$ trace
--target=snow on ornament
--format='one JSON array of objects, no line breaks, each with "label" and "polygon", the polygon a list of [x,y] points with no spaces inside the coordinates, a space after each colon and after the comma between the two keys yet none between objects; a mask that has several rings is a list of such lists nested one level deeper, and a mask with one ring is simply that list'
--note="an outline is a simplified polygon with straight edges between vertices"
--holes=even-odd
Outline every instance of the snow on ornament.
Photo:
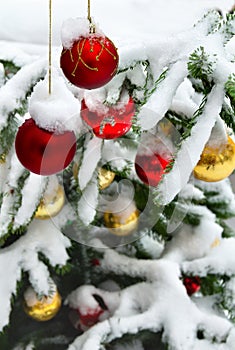
[{"label": "snow on ornament", "polygon": [[109,316],[109,311],[107,306],[104,301],[103,297],[96,292],[96,288],[92,286],[82,286],[72,292],[68,297],[65,303],[68,303],[69,307],[72,309],[72,313],[70,314],[70,318],[75,328],[80,330],[85,331],[97,323],[105,319]]},{"label": "snow on ornament", "polygon": [[64,79],[54,74],[53,79],[53,88],[51,94],[48,93],[48,82],[47,78],[36,85],[29,101],[29,112],[32,118],[26,120],[19,129],[16,136],[15,145],[16,153],[19,160],[25,168],[34,173],[41,175],[51,175],[59,172],[67,167],[73,159],[76,151],[76,137],[73,130],[77,129],[78,107],[78,102],[73,95],[67,88],[65,84]]},{"label": "snow on ornament", "polygon": [[115,105],[107,106],[102,103],[96,104],[95,106],[91,106],[83,99],[81,103],[81,118],[85,121],[87,125],[91,127],[95,135],[100,138],[105,139],[113,139],[118,138],[126,134],[130,129],[132,125],[132,119],[135,113],[135,106],[132,97],[126,96],[119,102]]},{"label": "snow on ornament", "polygon": [[47,296],[40,296],[36,293],[32,287],[30,287],[25,291],[24,296],[24,310],[28,316],[29,316],[37,321],[47,321],[51,319],[57,314],[60,309],[61,305],[61,297],[55,285],[52,286],[54,287],[50,289],[50,294]]},{"label": "snow on ornament", "polygon": [[66,78],[73,84],[78,87],[88,89],[94,89],[102,86],[108,83],[116,73],[119,61],[118,51],[112,41],[101,32],[94,23],[91,31],[91,24],[89,20],[84,18],[67,19],[62,25],[61,38],[63,48],[60,59],[60,66]]},{"label": "snow on ornament", "polygon": [[156,187],[161,180],[166,168],[170,163],[171,159],[172,161],[173,148],[172,144],[169,138],[159,134],[155,135],[151,133],[146,133],[142,138],[139,146],[137,152],[135,160],[135,167],[136,173],[142,182],[150,186]]},{"label": "snow on ornament", "polygon": [[209,142],[205,147],[201,155],[200,159],[198,163],[194,169],[194,175],[197,179],[208,182],[215,182],[220,181],[228,177],[232,173],[235,168],[235,144],[231,137],[227,136],[227,142],[221,144],[217,143],[217,145],[212,145],[211,146]]},{"label": "snow on ornament", "polygon": [[119,198],[108,204],[104,213],[104,223],[111,233],[117,236],[127,236],[134,233],[138,227],[139,219],[139,211],[136,207],[135,202],[129,198],[124,197],[120,196]]}]

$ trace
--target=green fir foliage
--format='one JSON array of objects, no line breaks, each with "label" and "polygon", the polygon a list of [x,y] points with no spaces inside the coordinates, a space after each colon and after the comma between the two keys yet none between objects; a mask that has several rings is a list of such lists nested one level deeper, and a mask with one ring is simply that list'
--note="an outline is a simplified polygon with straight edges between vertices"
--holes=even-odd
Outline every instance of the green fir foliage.
[{"label": "green fir foliage", "polygon": [[201,80],[203,87],[203,91],[206,95],[207,94],[211,91],[213,84],[213,74],[215,66],[216,58],[215,54],[214,57],[210,57],[206,52],[204,47],[201,46],[198,48],[190,55],[188,65],[188,69],[190,74],[192,78]]}]

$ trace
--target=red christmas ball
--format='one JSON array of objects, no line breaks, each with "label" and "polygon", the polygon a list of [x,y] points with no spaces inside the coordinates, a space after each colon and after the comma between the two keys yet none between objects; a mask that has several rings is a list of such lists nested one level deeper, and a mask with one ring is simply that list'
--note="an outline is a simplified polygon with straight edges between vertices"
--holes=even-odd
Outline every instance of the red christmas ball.
[{"label": "red christmas ball", "polygon": [[165,168],[166,168],[170,161],[169,159],[164,159],[163,157],[156,153],[144,154],[139,154],[137,153],[135,161],[135,169],[138,176],[144,183],[150,186],[157,186],[161,180],[164,173]]},{"label": "red christmas ball", "polygon": [[38,127],[32,118],[26,120],[23,125],[19,129],[15,141],[15,147],[17,156],[24,167],[34,173],[42,175],[52,175],[66,168],[72,160],[76,151],[76,138],[74,132],[70,131],[67,131],[62,134],[57,134]]},{"label": "red christmas ball", "polygon": [[95,258],[94,257],[91,261],[91,265],[94,266],[100,266],[100,264],[101,264],[99,259]]},{"label": "red christmas ball", "polygon": [[84,314],[82,314],[78,309],[79,319],[79,324],[82,330],[87,330],[85,329],[89,328],[98,322],[100,317],[104,312],[105,310],[101,309],[103,308],[98,307],[97,309],[88,309],[86,313]]},{"label": "red christmas ball", "polygon": [[127,133],[130,129],[132,125],[132,119],[134,115],[135,111],[135,106],[132,97],[130,97],[128,102],[125,106],[121,107],[121,102],[117,106],[107,107],[106,113],[101,110],[93,111],[89,110],[83,98],[81,105],[81,116],[84,121],[91,127],[95,135],[100,138],[105,139],[114,139],[122,136]]},{"label": "red christmas ball", "polygon": [[195,277],[185,277],[183,281],[184,284],[186,289],[189,296],[193,295],[195,293],[200,290],[201,285],[201,281],[199,277],[197,276],[193,276]]},{"label": "red christmas ball", "polygon": [[95,34],[91,34],[87,37],[81,37],[79,40],[75,41],[70,49],[63,48],[60,60],[60,65],[66,78],[73,84],[80,88],[91,89],[101,87],[110,81],[116,73],[119,60],[117,50],[112,41],[106,37],[96,36]]}]

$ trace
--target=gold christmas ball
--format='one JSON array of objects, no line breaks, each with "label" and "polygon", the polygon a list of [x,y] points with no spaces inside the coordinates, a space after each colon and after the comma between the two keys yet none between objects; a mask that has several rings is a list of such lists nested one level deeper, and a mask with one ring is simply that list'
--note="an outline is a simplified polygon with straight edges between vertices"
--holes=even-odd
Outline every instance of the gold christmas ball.
[{"label": "gold christmas ball", "polygon": [[204,149],[200,159],[198,163],[194,169],[194,175],[197,179],[208,182],[216,182],[224,179],[228,177],[232,173],[235,168],[235,144],[232,139],[228,135],[228,142],[216,148],[211,147],[206,145]]},{"label": "gold christmas ball", "polygon": [[98,172],[99,186],[100,190],[102,190],[109,186],[113,181],[115,177],[115,173],[109,170],[103,169],[105,168],[100,168]]},{"label": "gold christmas ball", "polygon": [[60,309],[61,305],[61,297],[57,289],[50,295],[48,296],[42,296],[41,298],[37,296],[36,292],[30,286],[25,293],[24,298],[24,309],[27,315],[34,319],[38,321],[47,321],[51,319],[57,314]]},{"label": "gold christmas ball", "polygon": [[[100,169],[99,167],[98,173],[99,189],[102,190],[109,186],[113,181],[115,177],[115,173],[109,170],[107,170],[101,167]],[[77,179],[78,175],[79,167],[77,163],[75,162],[73,166],[73,175],[75,180]]]},{"label": "gold christmas ball", "polygon": [[105,212],[104,215],[104,221],[105,225],[110,231],[112,233],[118,236],[126,236],[130,234],[138,227],[139,212],[137,209],[133,212],[126,218],[119,214],[109,212]]},{"label": "gold christmas ball", "polygon": [[54,216],[58,214],[63,207],[65,199],[64,188],[60,185],[59,184],[57,190],[50,194],[45,193],[42,199],[41,200],[39,205],[35,214],[35,218],[38,219],[47,219]]}]

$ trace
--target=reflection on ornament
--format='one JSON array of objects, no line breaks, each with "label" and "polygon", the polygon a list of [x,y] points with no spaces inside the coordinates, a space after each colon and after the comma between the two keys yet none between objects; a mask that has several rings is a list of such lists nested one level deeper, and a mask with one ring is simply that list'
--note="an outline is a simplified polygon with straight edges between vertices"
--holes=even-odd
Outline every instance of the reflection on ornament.
[{"label": "reflection on ornament", "polygon": [[204,149],[200,159],[198,163],[194,169],[194,175],[197,179],[208,182],[214,182],[222,180],[228,177],[232,173],[235,168],[235,144],[232,139],[228,135],[228,141],[227,143],[216,148],[211,147],[206,145]]},{"label": "reflection on ornament", "polygon": [[100,87],[108,83],[116,73],[118,65],[119,59],[118,53],[116,48],[112,41],[108,37],[95,35],[96,34],[90,34],[89,36],[80,38],[74,41],[71,48],[69,49],[64,48],[61,54],[60,63],[61,68],[65,76],[70,82],[78,87],[88,89],[92,89]]},{"label": "reflection on ornament", "polygon": [[165,169],[169,164],[169,159],[165,159],[160,156],[159,154],[155,153],[156,154],[152,154],[148,155],[149,154],[143,155],[137,154],[135,161],[135,167],[136,173],[141,180],[146,184],[150,186],[156,187],[159,183],[161,180],[164,173]]},{"label": "reflection on ornament", "polygon": [[6,161],[6,155],[7,154],[3,153],[1,154],[0,155],[0,164],[4,164]]},{"label": "reflection on ornament", "polygon": [[58,188],[53,193],[49,193],[49,194],[45,193],[44,196],[40,202],[40,203],[35,214],[35,218],[38,219],[47,219],[54,216],[58,214],[63,207],[65,199],[64,188],[60,185],[58,185]]},{"label": "reflection on ornament", "polygon": [[72,161],[76,151],[76,137],[73,131],[66,131],[62,134],[48,131],[37,126],[34,120],[31,118],[25,121],[20,127],[17,133],[15,141],[15,148],[17,156],[19,160],[25,168],[34,173],[41,175],[51,175],[59,172],[67,167]]},{"label": "reflection on ornament", "polygon": [[27,315],[38,321],[47,321],[53,318],[58,312],[61,306],[61,297],[57,289],[50,295],[48,296],[42,296],[40,299],[34,290],[33,289],[33,288],[29,287],[26,291],[24,295],[24,309]]},{"label": "reflection on ornament", "polygon": [[115,177],[115,173],[109,170],[107,170],[103,168],[99,168],[98,174],[99,186],[100,190],[102,190],[108,187],[113,181]]},{"label": "reflection on ornament", "polygon": [[161,132],[154,133],[148,132],[142,135],[138,148],[135,160],[135,167],[136,173],[142,182],[150,186],[156,187],[162,179],[167,167],[170,168],[170,164],[173,158],[174,146],[172,140]]},{"label": "reflection on ornament", "polygon": [[214,248],[220,245],[221,242],[219,238],[217,236],[211,245],[211,248]]},{"label": "reflection on ornament", "polygon": [[132,125],[132,119],[134,115],[135,111],[135,106],[134,101],[131,96],[126,103],[119,102],[115,105],[107,107],[102,104],[94,111],[89,109],[86,104],[84,98],[81,103],[81,118],[85,121],[87,125],[91,127],[95,135],[100,138],[105,139],[113,139],[121,137],[129,131]]},{"label": "reflection on ornament", "polygon": [[104,221],[105,225],[110,231],[112,233],[118,236],[126,236],[130,234],[138,227],[139,212],[137,209],[133,212],[126,218],[123,217],[123,213],[117,213],[105,212],[104,215]]}]

